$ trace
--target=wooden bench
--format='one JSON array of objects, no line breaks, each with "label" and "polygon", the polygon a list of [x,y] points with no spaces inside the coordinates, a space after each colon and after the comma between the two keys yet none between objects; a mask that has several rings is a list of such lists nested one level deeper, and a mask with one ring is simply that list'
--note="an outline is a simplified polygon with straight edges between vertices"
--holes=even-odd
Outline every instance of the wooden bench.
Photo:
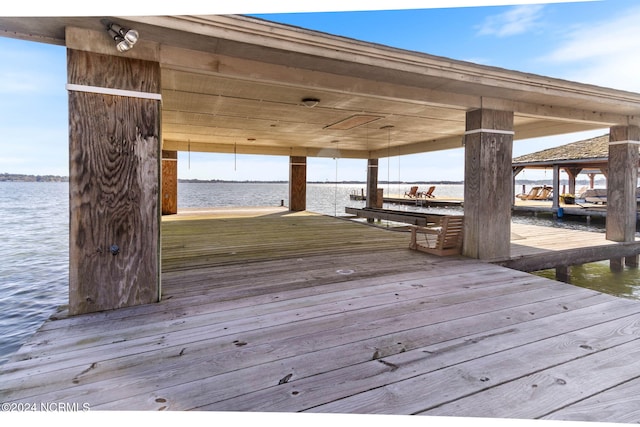
[{"label": "wooden bench", "polygon": [[427,226],[440,223],[441,219],[444,215],[419,212],[401,211],[377,208],[357,208],[345,207],[345,212],[356,216],[362,218],[392,221],[421,226]]},{"label": "wooden bench", "polygon": [[410,249],[416,250],[441,256],[456,255],[461,253],[462,246],[464,215],[446,215],[441,218],[440,222],[432,226],[423,227],[410,225],[411,233]]}]

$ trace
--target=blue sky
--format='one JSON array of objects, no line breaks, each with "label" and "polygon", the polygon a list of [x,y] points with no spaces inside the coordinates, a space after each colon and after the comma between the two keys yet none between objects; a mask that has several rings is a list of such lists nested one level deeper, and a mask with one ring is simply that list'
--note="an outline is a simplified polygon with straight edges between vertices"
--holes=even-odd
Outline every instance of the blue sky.
[{"label": "blue sky", "polygon": [[[148,6],[153,13],[257,13],[262,18],[344,36],[445,57],[631,91],[640,92],[640,78],[637,73],[640,63],[640,2],[629,0],[612,0],[534,4],[514,0],[511,5],[497,6],[498,1],[423,1],[383,3],[344,0],[340,2],[324,2],[324,8],[330,10],[412,7],[408,10],[385,10],[291,13],[285,14],[264,12],[299,11],[301,6],[295,3],[272,2],[267,10],[262,2],[237,2],[236,6],[207,6],[199,1],[192,11],[190,1],[181,2],[182,10],[162,10],[156,5]],[[65,48],[0,37],[0,173],[14,173],[68,175],[66,65]],[[195,153],[179,153],[179,178],[243,180],[260,179],[286,180],[288,176],[288,158],[278,157],[237,156]],[[462,148],[380,160],[380,179],[412,181],[463,180],[464,165]],[[337,180],[365,180],[366,162],[359,160],[309,159],[308,179],[314,181]],[[521,140],[514,143],[515,156],[605,133],[606,130],[534,140]],[[24,16],[19,9],[9,9],[4,4],[0,9],[0,15]],[[525,172],[520,178],[550,177],[543,173]],[[45,14],[41,9],[29,8],[29,0],[17,6]],[[442,8],[441,5],[472,4],[476,6]],[[100,15],[101,10],[88,10],[86,15]],[[66,14],[57,4],[54,14]],[[73,8],[73,14],[83,15],[83,9]]]}]

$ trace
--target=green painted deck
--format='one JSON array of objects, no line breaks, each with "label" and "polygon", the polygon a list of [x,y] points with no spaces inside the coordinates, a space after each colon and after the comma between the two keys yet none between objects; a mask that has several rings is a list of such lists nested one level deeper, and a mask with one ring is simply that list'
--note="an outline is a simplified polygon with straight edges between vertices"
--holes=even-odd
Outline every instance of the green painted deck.
[{"label": "green painted deck", "polygon": [[[160,303],[48,321],[0,370],[0,402],[65,402],[89,404],[92,410],[186,410],[387,414],[635,422],[640,419],[640,302],[607,295],[491,264],[458,257],[438,257],[408,250],[408,232],[386,230],[331,217],[273,209],[192,211],[163,219],[163,299]],[[519,243],[527,240],[523,231]]]}]

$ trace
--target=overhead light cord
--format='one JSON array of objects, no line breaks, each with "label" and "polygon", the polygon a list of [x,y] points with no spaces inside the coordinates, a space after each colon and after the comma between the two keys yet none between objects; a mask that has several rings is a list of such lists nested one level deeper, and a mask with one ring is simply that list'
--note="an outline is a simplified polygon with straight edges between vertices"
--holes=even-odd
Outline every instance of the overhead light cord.
[{"label": "overhead light cord", "polygon": [[388,152],[387,156],[388,162],[387,170],[388,174],[388,180],[387,178],[388,183],[387,187],[388,187],[387,193],[389,198],[391,194],[390,171],[390,134],[391,128],[387,126],[388,132]]},{"label": "overhead light cord", "polygon": [[338,182],[338,168],[339,146],[339,141],[336,141],[336,147],[335,168],[334,190],[334,217],[337,217],[337,204]]}]

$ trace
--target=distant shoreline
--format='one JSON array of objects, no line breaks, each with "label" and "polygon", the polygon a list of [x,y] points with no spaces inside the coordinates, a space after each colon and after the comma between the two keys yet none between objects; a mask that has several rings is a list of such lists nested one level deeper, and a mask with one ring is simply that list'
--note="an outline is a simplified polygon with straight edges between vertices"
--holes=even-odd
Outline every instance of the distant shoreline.
[{"label": "distant shoreline", "polygon": [[[65,176],[45,175],[11,174],[5,173],[0,175],[0,182],[68,182],[69,178]],[[255,184],[259,183],[268,184],[287,184],[289,181],[277,180],[225,180],[213,179],[209,180],[195,179],[178,179],[178,183],[196,183],[200,184],[217,183],[242,183]],[[404,181],[402,182],[392,181],[391,184],[405,185],[416,184],[423,184],[427,183],[444,185],[446,184],[461,185],[464,181]],[[353,184],[364,185],[367,181],[338,181],[337,184]],[[310,184],[336,184],[336,181],[306,181]],[[378,185],[385,185],[390,182],[378,180]]]},{"label": "distant shoreline", "polygon": [[39,175],[17,174],[13,174],[5,173],[0,175],[0,182],[69,182],[68,177],[63,176],[49,175]]},{"label": "distant shoreline", "polygon": [[[281,184],[288,184],[288,181],[278,180],[246,180],[242,181],[232,180],[210,180],[188,179],[178,179],[178,182],[183,183],[258,183]],[[445,185],[449,184],[454,185],[462,185],[464,181],[404,181],[400,182],[396,181],[382,181],[378,180],[378,185],[395,184],[399,185],[420,184],[427,184],[425,183]],[[366,181],[307,181],[308,184],[362,184],[366,184]]]},{"label": "distant shoreline", "polygon": [[[68,176],[46,175],[13,174],[5,173],[0,175],[0,182],[69,182]],[[289,181],[277,180],[225,180],[213,179],[209,180],[193,179],[178,179],[178,183],[194,183],[199,184],[222,183],[259,184],[287,184]],[[465,181],[448,181],[444,180],[438,181],[404,181],[400,182],[396,181],[387,181],[379,180],[377,185],[389,185],[387,184],[402,185],[429,184],[434,185],[463,185]],[[308,184],[339,184],[366,185],[366,181],[307,181]],[[552,185],[552,180],[547,179],[545,180],[516,180],[515,185]],[[576,185],[584,185],[588,184],[588,180],[577,180]],[[560,184],[566,184],[565,180],[562,180]],[[605,182],[596,182],[601,186]]]}]

